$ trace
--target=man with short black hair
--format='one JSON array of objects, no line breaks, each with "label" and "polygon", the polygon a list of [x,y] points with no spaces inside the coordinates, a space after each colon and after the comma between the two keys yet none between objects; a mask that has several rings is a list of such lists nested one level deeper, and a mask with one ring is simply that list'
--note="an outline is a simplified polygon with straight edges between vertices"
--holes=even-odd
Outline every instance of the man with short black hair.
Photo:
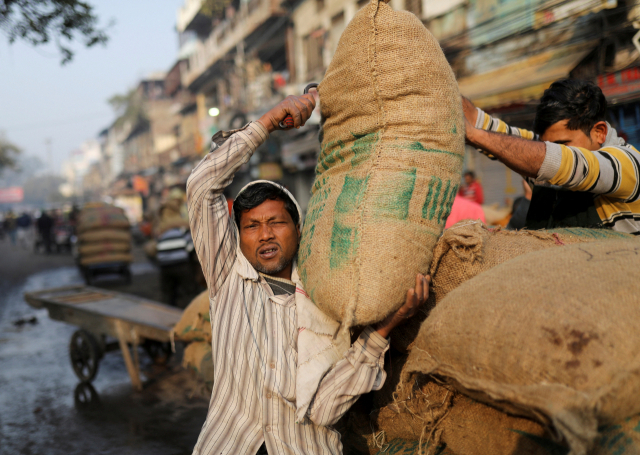
[{"label": "man with short black hair", "polygon": [[640,152],[617,136],[616,132],[606,120],[607,102],[599,87],[588,81],[564,79],[553,83],[544,93],[537,108],[533,132],[508,126],[503,122],[486,114],[467,99],[463,98],[466,126],[466,136],[468,142],[494,156],[510,168],[536,184],[527,217],[526,227],[532,229],[563,227],[604,227],[631,234],[640,234]]},{"label": "man with short black hair", "polygon": [[188,181],[187,188],[190,223],[194,244],[208,284],[212,333],[212,358],[214,366],[214,385],[207,418],[194,449],[194,455],[229,454],[341,454],[340,434],[330,427],[345,413],[361,394],[380,389],[384,383],[383,356],[388,348],[390,331],[405,319],[412,316],[428,297],[429,278],[417,275],[415,288],[408,291],[405,305],[374,327],[367,327],[352,346],[347,331],[339,331],[339,324],[322,313],[309,299],[303,288],[296,270],[295,259],[298,249],[302,217],[298,204],[287,190],[274,182],[262,181],[252,182],[240,191],[233,204],[233,219],[229,215],[224,190],[231,182],[235,173],[277,127],[287,114],[293,116],[295,128],[304,125],[314,109],[315,101],[312,95],[289,97],[258,120],[238,130],[213,136],[211,151],[196,167]]}]

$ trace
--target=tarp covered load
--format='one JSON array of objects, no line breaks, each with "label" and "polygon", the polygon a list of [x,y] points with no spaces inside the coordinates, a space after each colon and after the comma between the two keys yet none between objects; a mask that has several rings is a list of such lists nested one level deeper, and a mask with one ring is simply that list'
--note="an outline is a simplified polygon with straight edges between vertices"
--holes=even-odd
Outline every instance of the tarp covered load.
[{"label": "tarp covered load", "polygon": [[445,231],[435,247],[430,270],[432,281],[429,300],[423,309],[416,316],[393,331],[391,341],[396,350],[407,351],[414,340],[429,310],[450,292],[465,282],[479,274],[518,256],[543,249],[560,248],[570,244],[591,242],[604,240],[633,239],[634,236],[606,229],[565,228],[561,229],[532,231],[527,230],[513,231],[506,231],[499,228],[492,229],[478,221],[467,220],[458,223]]},{"label": "tarp covered load", "polygon": [[506,262],[469,280],[451,292],[433,309],[421,328],[407,361],[405,382],[411,383],[409,375],[415,373],[437,375],[467,395],[513,413],[533,418],[553,429],[570,446],[572,455],[583,455],[595,444],[598,425],[609,425],[640,412],[640,322],[638,307],[640,292],[640,242],[634,239],[577,244],[529,253]]},{"label": "tarp covered load", "polygon": [[132,241],[129,221],[123,209],[111,205],[99,203],[92,203],[84,206],[79,215],[77,228],[79,244],[78,248],[80,264],[84,266],[109,263],[132,263],[131,247]]},{"label": "tarp covered load", "polygon": [[460,96],[454,75],[437,41],[414,14],[404,11],[395,11],[384,1],[373,0],[358,12],[342,34],[334,57],[319,88],[323,126],[322,150],[302,235],[299,257],[300,276],[311,298],[326,313],[347,326],[362,325],[378,321],[402,305],[407,291],[414,283],[416,274],[428,272],[434,245],[444,226],[459,184],[464,151],[464,128]]}]

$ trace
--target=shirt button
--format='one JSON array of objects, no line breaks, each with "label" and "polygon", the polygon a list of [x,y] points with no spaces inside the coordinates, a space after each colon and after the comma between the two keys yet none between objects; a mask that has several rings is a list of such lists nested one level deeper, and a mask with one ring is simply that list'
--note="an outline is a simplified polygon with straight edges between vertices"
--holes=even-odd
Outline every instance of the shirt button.
[{"label": "shirt button", "polygon": [[266,433],[267,432],[271,432],[271,426],[267,425],[265,428]]},{"label": "shirt button", "polygon": [[269,366],[270,366],[271,369],[275,369],[275,363],[273,362],[271,362]]}]

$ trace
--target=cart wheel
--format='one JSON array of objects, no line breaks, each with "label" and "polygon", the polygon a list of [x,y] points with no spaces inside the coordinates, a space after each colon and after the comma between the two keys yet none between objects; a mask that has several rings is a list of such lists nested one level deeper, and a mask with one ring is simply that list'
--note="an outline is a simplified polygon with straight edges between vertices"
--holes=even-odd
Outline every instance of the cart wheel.
[{"label": "cart wheel", "polygon": [[100,403],[99,395],[93,386],[88,381],[79,383],[74,392],[74,402],[76,407],[83,410],[87,409],[91,409]]},{"label": "cart wheel", "polygon": [[92,381],[97,374],[99,362],[102,356],[98,343],[92,334],[84,330],[78,330],[72,335],[69,349],[71,362],[74,372],[81,381]]},{"label": "cart wheel", "polygon": [[163,365],[167,363],[171,356],[172,352],[170,343],[163,343],[158,341],[150,340],[145,340],[143,347],[145,351],[152,360],[154,364]]}]

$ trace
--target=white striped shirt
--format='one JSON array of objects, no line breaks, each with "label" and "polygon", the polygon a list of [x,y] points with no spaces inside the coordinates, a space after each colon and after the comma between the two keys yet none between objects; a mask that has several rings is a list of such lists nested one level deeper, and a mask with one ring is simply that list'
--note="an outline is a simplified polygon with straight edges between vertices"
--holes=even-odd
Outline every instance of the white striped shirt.
[{"label": "white striped shirt", "polygon": [[[193,452],[194,455],[255,454],[264,441],[270,455],[283,454],[339,454],[343,452],[339,434],[331,427],[363,393],[379,389],[384,382],[383,357],[389,342],[368,327],[345,355],[324,377],[303,422],[296,423],[297,315],[293,296],[274,296],[269,286],[242,254],[237,241],[238,231],[228,212],[228,206],[222,192],[229,185],[240,166],[248,161],[256,148],[266,140],[268,133],[259,123],[251,123],[241,130],[214,136],[212,151],[195,168],[187,184],[188,205],[193,240],[209,287],[214,371],[214,384],[207,417]],[[296,292],[304,293],[295,268],[291,280],[296,283]],[[218,147],[219,138],[227,139]]]}]

